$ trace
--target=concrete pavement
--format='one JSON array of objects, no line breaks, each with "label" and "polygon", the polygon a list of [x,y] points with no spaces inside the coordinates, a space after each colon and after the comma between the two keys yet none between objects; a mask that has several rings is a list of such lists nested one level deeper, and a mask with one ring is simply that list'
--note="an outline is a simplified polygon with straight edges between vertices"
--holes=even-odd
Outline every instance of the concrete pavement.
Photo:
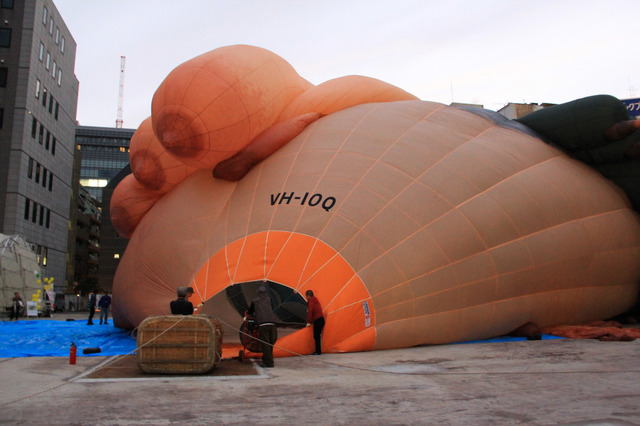
[{"label": "concrete pavement", "polygon": [[197,425],[250,423],[261,424],[358,424],[545,425],[556,424],[623,425],[640,424],[640,342],[608,342],[562,339],[556,340],[429,346],[376,352],[278,358],[274,369],[258,369],[258,375],[235,377],[169,377],[144,380],[87,380],[85,374],[106,361],[107,357],[79,357],[77,365],[69,365],[68,358],[0,358],[0,424],[22,425],[45,424],[150,425],[181,424]]}]

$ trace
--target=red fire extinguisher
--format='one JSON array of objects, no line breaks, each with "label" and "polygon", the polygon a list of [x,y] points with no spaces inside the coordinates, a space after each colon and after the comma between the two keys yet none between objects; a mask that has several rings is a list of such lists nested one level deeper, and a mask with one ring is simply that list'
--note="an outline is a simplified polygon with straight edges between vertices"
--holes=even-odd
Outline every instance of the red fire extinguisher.
[{"label": "red fire extinguisher", "polygon": [[76,360],[77,348],[74,342],[72,342],[70,349],[70,360],[69,360],[71,365],[75,365],[76,364]]}]

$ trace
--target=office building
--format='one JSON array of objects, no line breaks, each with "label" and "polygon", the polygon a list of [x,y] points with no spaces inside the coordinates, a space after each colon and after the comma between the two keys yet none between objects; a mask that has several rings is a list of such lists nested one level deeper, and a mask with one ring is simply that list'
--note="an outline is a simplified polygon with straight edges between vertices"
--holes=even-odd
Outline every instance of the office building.
[{"label": "office building", "polygon": [[116,175],[124,168],[129,165],[129,147],[130,141],[136,129],[112,128],[84,126],[78,126],[76,130],[76,145],[80,155],[80,169],[79,182],[97,201],[102,201],[102,190],[109,182]]},{"label": "office building", "polygon": [[102,212],[101,229],[101,239],[99,265],[98,282],[99,287],[106,290],[111,291],[115,274],[121,257],[124,253],[130,239],[121,236],[115,229],[111,221],[110,211],[108,207],[114,190],[117,186],[127,175],[132,174],[129,164],[126,168],[122,169],[120,173],[111,179],[109,183],[103,190],[103,203],[105,207]]},{"label": "office building", "polygon": [[66,283],[67,242],[74,148],[78,91],[78,81],[74,73],[76,50],[76,43],[52,1],[48,0],[0,0],[0,140],[0,233],[21,236],[36,248],[44,276],[53,278],[56,297],[63,295]]},{"label": "office building", "polygon": [[[136,129],[111,128],[84,126],[78,126],[76,130],[76,156],[74,165],[73,194],[71,204],[71,216],[75,225],[69,231],[69,256],[72,260],[67,267],[68,282],[72,284],[69,290],[79,290],[85,294],[88,288],[94,287],[110,291],[117,260],[113,258],[112,250],[108,251],[109,259],[103,259],[104,250],[103,237],[105,237],[109,247],[115,245],[120,251],[120,244],[126,245],[127,239],[121,240],[111,225],[108,214],[111,189],[121,179],[116,177],[124,170],[129,174],[129,143]],[[103,191],[108,193],[106,200]],[[105,236],[103,228],[107,231]]]}]

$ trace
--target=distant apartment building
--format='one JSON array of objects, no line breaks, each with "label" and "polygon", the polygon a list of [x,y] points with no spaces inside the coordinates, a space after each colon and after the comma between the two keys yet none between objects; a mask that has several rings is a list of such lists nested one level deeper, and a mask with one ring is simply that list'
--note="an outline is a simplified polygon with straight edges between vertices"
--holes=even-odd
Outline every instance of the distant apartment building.
[{"label": "distant apartment building", "polygon": [[522,117],[528,114],[545,108],[551,106],[556,105],[549,103],[541,103],[543,104],[531,103],[527,104],[521,103],[509,103],[497,111],[500,114],[509,119],[517,119]]},{"label": "distant apartment building", "polygon": [[[110,224],[109,207],[111,188],[122,178],[115,178],[125,170],[129,175],[129,143],[136,129],[131,129],[83,126],[78,126],[76,130],[76,144],[73,182],[74,186],[71,207],[74,226],[69,231],[69,256],[73,261],[69,263],[67,273],[68,281],[71,285],[68,290],[80,288],[85,289],[92,286],[105,290],[111,290],[111,285],[119,257],[114,258],[112,247],[117,247],[117,252],[122,253],[121,245],[126,246],[128,240],[121,239]],[[107,259],[104,259],[105,242],[107,249]]]},{"label": "distant apartment building", "polygon": [[54,288],[57,295],[63,295],[65,287],[68,231],[70,225],[69,216],[78,93],[78,81],[74,73],[76,50],[76,44],[52,0],[0,0],[0,233],[8,235],[18,234],[35,247],[45,276],[54,278]]},{"label": "distant apartment building", "polygon": [[83,186],[79,186],[77,195],[74,199],[75,209],[71,214],[75,226],[70,230],[69,239],[69,257],[72,261],[68,264],[68,281],[74,283],[70,289],[75,293],[81,288],[85,289],[84,294],[97,287],[100,250],[101,224],[101,209],[98,203]]},{"label": "distant apartment building", "polygon": [[127,175],[131,174],[130,166],[126,166],[119,174],[112,178],[107,186],[103,189],[103,204],[105,207],[102,212],[101,239],[101,246],[99,264],[98,284],[100,288],[111,291],[115,274],[121,258],[125,251],[129,241],[129,239],[121,236],[115,229],[111,221],[110,211],[108,207],[113,193],[116,187]]}]

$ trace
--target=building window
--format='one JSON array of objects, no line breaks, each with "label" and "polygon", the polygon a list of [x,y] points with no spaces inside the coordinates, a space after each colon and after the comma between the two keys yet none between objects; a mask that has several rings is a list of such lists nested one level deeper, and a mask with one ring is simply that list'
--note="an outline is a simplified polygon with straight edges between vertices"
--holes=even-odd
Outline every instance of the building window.
[{"label": "building window", "polygon": [[36,99],[39,99],[41,90],[41,83],[39,79],[37,79],[36,82],[36,90],[35,95]]},{"label": "building window", "polygon": [[53,137],[51,151],[52,155],[56,156],[55,155],[56,145],[56,141],[55,137]]},{"label": "building window", "polygon": [[40,182],[40,178],[41,166],[39,163],[36,163],[35,174],[35,182],[38,183]]},{"label": "building window", "polygon": [[56,28],[56,32],[55,41],[56,45],[58,45],[60,40],[60,32],[59,28]]},{"label": "building window", "polygon": [[46,150],[49,150],[51,135],[49,131],[47,130],[46,132],[45,147]]},{"label": "building window", "polygon": [[54,78],[56,77],[57,69],[57,63],[54,59],[53,63],[52,72],[52,77]]},{"label": "building window", "polygon": [[43,167],[43,174],[42,185],[45,189],[47,186],[47,181],[48,171],[47,169]]},{"label": "building window", "polygon": [[4,67],[0,67],[0,87],[6,87],[7,85],[8,68]]},{"label": "building window", "polygon": [[64,53],[65,49],[65,40],[64,36],[62,36],[61,47],[61,52]]},{"label": "building window", "polygon": [[44,58],[45,47],[43,43],[41,41],[40,46],[39,58],[40,62],[43,62]]},{"label": "building window", "polygon": [[116,253],[115,255],[114,253],[114,259],[118,259],[120,258],[120,254]]},{"label": "building window", "polygon": [[45,211],[44,206],[40,205],[39,211],[40,209],[39,220],[39,225],[42,226],[44,225],[44,221]]},{"label": "building window", "polygon": [[47,51],[46,58],[45,66],[47,70],[50,70],[51,62],[51,57],[50,52]]},{"label": "building window", "polygon": [[31,214],[31,221],[34,223],[36,223],[37,216],[38,204],[34,202],[33,203],[33,208]]},{"label": "building window", "polygon": [[28,170],[28,178],[31,179],[33,175],[34,162],[33,158],[29,157]]},{"label": "building window", "polygon": [[2,8],[11,9],[13,9],[14,5],[14,1],[12,0],[2,0]]},{"label": "building window", "polygon": [[30,208],[30,200],[27,198],[25,198],[24,218],[26,220],[30,219],[29,218]]},{"label": "building window", "polygon": [[54,116],[56,120],[58,120],[59,112],[59,104],[56,100],[55,107],[55,111]]},{"label": "building window", "polygon": [[11,41],[11,29],[9,28],[0,28],[0,47],[10,47]]},{"label": "building window", "polygon": [[[46,220],[45,224],[46,228],[49,228],[50,224],[50,211],[51,210],[47,209],[46,214]],[[45,247],[45,254],[43,260],[43,265],[45,265],[46,267],[47,255],[46,257],[47,250]]]},{"label": "building window", "polygon": [[59,67],[58,71],[57,82],[58,86],[61,86],[62,75],[62,71]]},{"label": "building window", "polygon": [[37,131],[37,119],[34,118],[36,117],[32,117],[32,128],[31,132],[32,138],[34,138],[35,139]]},{"label": "building window", "polygon": [[51,93],[50,92],[49,99],[49,106],[48,110],[50,114],[51,113],[53,112],[53,107],[54,99]]},{"label": "building window", "polygon": [[47,96],[48,92],[46,88],[47,87],[43,88],[43,95],[42,104],[45,108],[46,106]]},{"label": "building window", "polygon": [[54,23],[53,17],[52,19],[51,17],[49,31],[50,35],[53,35]]},{"label": "building window", "polygon": [[40,123],[39,136],[39,144],[43,145],[44,135],[44,127],[42,123]]},{"label": "building window", "polygon": [[52,189],[53,175],[50,171],[49,176],[49,180],[48,189],[51,193]]},{"label": "building window", "polygon": [[48,18],[48,10],[45,6],[43,9],[43,24],[46,26]]}]

